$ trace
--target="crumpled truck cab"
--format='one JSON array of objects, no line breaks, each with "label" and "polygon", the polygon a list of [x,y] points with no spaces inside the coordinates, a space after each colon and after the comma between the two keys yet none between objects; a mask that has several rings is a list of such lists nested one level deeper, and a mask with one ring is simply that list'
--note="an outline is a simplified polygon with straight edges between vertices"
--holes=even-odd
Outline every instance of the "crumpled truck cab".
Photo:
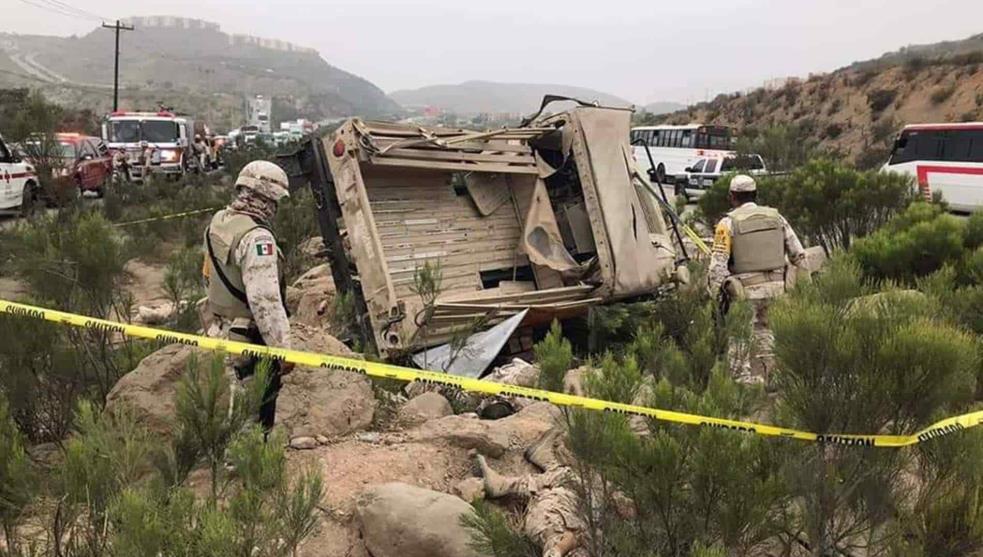
[{"label": "crumpled truck cab", "polygon": [[[383,356],[438,345],[524,312],[522,326],[536,326],[586,313],[590,306],[650,294],[674,279],[677,258],[661,211],[636,167],[629,144],[631,110],[584,105],[558,114],[537,118],[519,127],[480,131],[349,120],[332,135],[314,143],[317,162],[331,170],[322,196],[315,187],[318,203],[329,205],[326,239],[339,292],[350,286],[363,305],[373,342]],[[415,277],[428,263],[440,276],[436,299],[425,301]]]}]

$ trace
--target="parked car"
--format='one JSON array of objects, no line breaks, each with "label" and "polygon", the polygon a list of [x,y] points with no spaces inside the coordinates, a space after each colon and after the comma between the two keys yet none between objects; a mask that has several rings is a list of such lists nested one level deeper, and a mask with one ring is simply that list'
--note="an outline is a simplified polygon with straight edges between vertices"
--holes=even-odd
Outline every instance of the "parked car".
[{"label": "parked car", "polygon": [[0,136],[0,211],[18,210],[23,215],[28,215],[36,208],[41,199],[40,184],[33,166],[10,151]]},{"label": "parked car", "polygon": [[756,154],[747,155],[728,155],[720,158],[712,157],[704,157],[685,169],[685,174],[676,176],[676,195],[682,196],[688,200],[692,197],[699,197],[712,187],[723,174],[734,172],[742,172],[752,175],[767,174],[767,169],[765,163],[761,156]]},{"label": "parked car", "polygon": [[106,144],[101,138],[69,133],[58,133],[55,137],[60,147],[60,157],[61,165],[56,179],[64,185],[73,185],[79,192],[92,191],[101,196],[105,186],[109,182],[113,167],[112,155]]}]

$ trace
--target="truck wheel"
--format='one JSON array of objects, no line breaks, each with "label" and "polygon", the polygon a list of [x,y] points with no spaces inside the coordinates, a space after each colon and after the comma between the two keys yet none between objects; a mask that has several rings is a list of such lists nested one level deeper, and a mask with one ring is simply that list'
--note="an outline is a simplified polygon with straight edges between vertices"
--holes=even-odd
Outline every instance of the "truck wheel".
[{"label": "truck wheel", "polygon": [[656,169],[656,180],[661,184],[666,184],[666,172],[665,167],[661,162]]},{"label": "truck wheel", "polygon": [[685,184],[682,184],[677,182],[674,187],[676,197],[682,197],[688,204],[690,200],[685,188]]},{"label": "truck wheel", "polygon": [[40,192],[36,184],[32,182],[28,182],[23,189],[22,200],[20,211],[21,216],[25,218],[30,218],[36,213],[40,200]]}]

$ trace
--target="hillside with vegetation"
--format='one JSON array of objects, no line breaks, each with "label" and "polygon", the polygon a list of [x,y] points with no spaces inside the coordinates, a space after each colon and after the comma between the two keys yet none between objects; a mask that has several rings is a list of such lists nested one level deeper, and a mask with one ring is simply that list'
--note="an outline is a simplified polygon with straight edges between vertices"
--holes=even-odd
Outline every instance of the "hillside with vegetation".
[{"label": "hillside with vegetation", "polygon": [[[194,111],[223,126],[238,125],[244,95],[261,94],[274,97],[284,119],[301,116],[317,120],[358,114],[376,117],[392,116],[400,112],[399,107],[372,83],[331,65],[315,52],[279,50],[231,42],[230,36],[216,29],[190,29],[170,27],[140,27],[122,36],[121,59],[121,102],[128,108],[153,108],[160,102],[188,112]],[[112,96],[106,93],[113,80],[113,32],[96,29],[82,37],[59,37],[0,34],[7,50],[0,67],[13,73],[0,72],[0,86],[44,86],[61,104],[82,103],[100,111],[107,109]],[[57,87],[46,85],[35,76],[25,75],[24,67],[11,67],[10,52],[16,53],[64,80],[56,80]]]},{"label": "hillside with vegetation", "polygon": [[757,137],[770,128],[782,126],[795,137],[812,143],[812,147],[845,157],[863,167],[873,167],[885,162],[895,135],[906,124],[936,122],[959,122],[983,120],[983,34],[965,40],[906,47],[873,60],[856,63],[827,74],[812,75],[805,79],[791,79],[782,87],[719,96],[715,99],[666,116],[661,120],[673,123],[700,121],[736,126],[748,137]]}]

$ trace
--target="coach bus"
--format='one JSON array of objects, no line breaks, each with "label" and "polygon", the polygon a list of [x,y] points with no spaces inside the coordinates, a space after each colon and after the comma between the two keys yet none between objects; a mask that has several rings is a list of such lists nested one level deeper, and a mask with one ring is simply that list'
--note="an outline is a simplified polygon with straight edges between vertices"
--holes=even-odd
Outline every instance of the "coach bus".
[{"label": "coach bus", "polygon": [[[698,124],[680,125],[641,126],[631,129],[631,140],[636,161],[641,165],[642,170],[654,169],[654,176],[664,183],[667,177],[672,178],[685,174],[686,169],[702,158],[710,158],[721,159],[733,153],[733,134],[731,128],[723,126],[713,126]],[[653,157],[650,163],[645,147],[639,143],[646,144]]]},{"label": "coach bus", "polygon": [[928,199],[938,191],[953,211],[970,212],[983,208],[983,122],[972,123],[922,124],[905,126],[896,140],[889,160],[882,170],[912,175],[920,192]]}]

